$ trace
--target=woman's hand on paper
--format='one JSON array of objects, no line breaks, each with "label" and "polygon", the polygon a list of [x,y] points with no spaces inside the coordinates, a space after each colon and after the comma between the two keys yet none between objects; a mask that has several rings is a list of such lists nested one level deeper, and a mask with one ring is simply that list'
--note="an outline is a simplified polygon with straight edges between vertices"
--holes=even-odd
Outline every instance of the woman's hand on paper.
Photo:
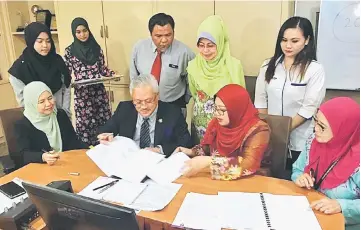
[{"label": "woman's hand on paper", "polygon": [[51,165],[55,164],[55,163],[60,157],[59,153],[55,153],[55,151],[49,151],[51,152],[47,152],[42,154],[42,159],[44,163],[45,161],[48,165],[52,166]]},{"label": "woman's hand on paper", "polygon": [[194,154],[193,150],[188,148],[182,147],[177,147],[175,151],[174,152],[174,153],[178,152],[182,152],[188,156],[190,157],[194,157],[195,154]]},{"label": "woman's hand on paper", "polygon": [[310,176],[310,174],[306,173],[303,174],[296,179],[295,184],[300,187],[304,187],[308,189],[310,189],[314,186],[315,178]]},{"label": "woman's hand on paper", "polygon": [[326,214],[333,214],[340,213],[342,210],[340,205],[338,201],[334,199],[325,198],[320,200],[312,202],[310,206],[312,209],[317,210]]},{"label": "woman's hand on paper", "polygon": [[210,167],[211,161],[211,157],[209,156],[198,156],[189,160],[184,163],[184,166],[181,171],[182,171],[182,174],[187,177],[190,177],[204,170],[205,168]]},{"label": "woman's hand on paper", "polygon": [[100,143],[101,144],[107,144],[113,140],[114,138],[113,133],[104,133],[100,134],[97,136],[98,140]]}]

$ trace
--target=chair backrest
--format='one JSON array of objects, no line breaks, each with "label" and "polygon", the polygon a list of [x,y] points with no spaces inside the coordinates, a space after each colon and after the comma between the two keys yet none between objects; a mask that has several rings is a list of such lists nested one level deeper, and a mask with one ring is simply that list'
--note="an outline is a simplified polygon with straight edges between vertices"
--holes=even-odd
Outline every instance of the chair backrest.
[{"label": "chair backrest", "polygon": [[254,103],[255,95],[255,90],[257,77],[255,76],[245,76],[246,90],[247,90],[252,101],[252,103]]},{"label": "chair backrest", "polygon": [[14,131],[14,124],[15,122],[23,117],[23,108],[14,108],[12,109],[1,110],[0,113],[0,118],[2,126],[0,130],[2,127],[5,138],[8,150],[10,157],[14,160],[16,165],[17,165],[17,160],[19,159],[13,159],[14,156],[11,154],[16,154],[17,150],[16,145],[16,139]]},{"label": "chair backrest", "polygon": [[288,152],[289,136],[290,138],[291,126],[292,118],[291,117],[272,115],[268,115],[260,114],[261,119],[265,120],[269,126],[271,130],[270,144],[271,150],[271,167],[270,165],[271,171],[271,176],[284,179],[286,171],[285,172]]}]

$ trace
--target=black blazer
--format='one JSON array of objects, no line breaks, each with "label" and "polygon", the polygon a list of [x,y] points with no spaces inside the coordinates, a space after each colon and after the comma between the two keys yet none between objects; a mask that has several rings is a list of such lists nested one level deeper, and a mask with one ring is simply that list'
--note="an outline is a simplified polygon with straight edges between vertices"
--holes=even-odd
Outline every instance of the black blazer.
[{"label": "black blazer", "polygon": [[[17,162],[17,166],[19,164],[25,165],[29,163],[43,163],[42,159],[43,149],[49,151],[51,147],[45,133],[35,128],[29,120],[25,116],[20,120],[18,120],[15,124],[14,130],[16,138],[17,149],[17,153],[18,157],[23,161],[21,162]],[[61,134],[62,142],[62,150],[64,151],[76,149],[85,149],[89,147],[84,143],[77,138],[76,134],[72,125],[65,111],[61,109],[58,109],[57,118]]]},{"label": "black blazer", "polygon": [[[154,134],[154,146],[161,145],[164,153],[167,157],[171,155],[177,146],[187,147],[191,147],[191,140],[187,124],[180,108],[174,105],[159,101],[156,119],[156,122]],[[115,137],[117,135],[133,139],[135,133],[138,113],[131,101],[127,101],[123,102],[120,102],[113,116],[107,122],[104,126],[99,128],[98,133],[113,133]]]}]

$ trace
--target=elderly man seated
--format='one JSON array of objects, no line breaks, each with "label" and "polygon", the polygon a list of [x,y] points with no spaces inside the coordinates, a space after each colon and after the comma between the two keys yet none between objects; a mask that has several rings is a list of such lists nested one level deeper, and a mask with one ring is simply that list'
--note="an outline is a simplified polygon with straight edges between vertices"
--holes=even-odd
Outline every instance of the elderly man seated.
[{"label": "elderly man seated", "polygon": [[100,128],[98,138],[101,144],[112,141],[114,135],[124,136],[132,139],[138,144],[140,148],[147,148],[152,151],[168,156],[172,154],[177,146],[191,147],[191,140],[187,124],[180,108],[174,105],[159,101],[159,94],[158,83],[152,75],[141,75],[133,80],[130,85],[130,93],[132,97],[132,101],[128,101],[120,102],[113,116],[107,122],[104,126]]}]

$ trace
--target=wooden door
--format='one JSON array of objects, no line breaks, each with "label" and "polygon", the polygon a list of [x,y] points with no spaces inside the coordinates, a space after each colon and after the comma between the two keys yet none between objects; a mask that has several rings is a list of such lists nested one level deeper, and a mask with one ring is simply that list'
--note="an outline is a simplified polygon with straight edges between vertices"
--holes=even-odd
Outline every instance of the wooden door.
[{"label": "wooden door", "polygon": [[71,27],[71,23],[74,18],[78,17],[82,17],[87,20],[91,31],[98,43],[104,51],[104,55],[106,56],[106,49],[104,35],[102,4],[101,0],[97,0],[93,1],[56,1],[55,4],[56,20],[58,32],[59,44],[60,49],[60,53],[63,54],[66,47],[70,45],[74,41],[72,34]]},{"label": "wooden door", "polygon": [[231,54],[242,61],[245,75],[249,75],[254,76],[258,75],[259,69],[263,61],[273,55],[278,32],[281,24],[282,6],[282,1],[229,1],[215,0],[215,13],[221,16],[224,20],[229,32],[230,38]]},{"label": "wooden door", "polygon": [[129,65],[132,49],[135,43],[139,40],[149,37],[148,24],[149,19],[152,15],[153,3],[152,1],[121,1],[117,2],[109,1],[103,1],[104,23],[106,30],[106,44],[108,52],[108,63],[110,68],[120,74],[125,75],[120,81],[115,83],[114,85],[129,84]]},{"label": "wooden door", "polygon": [[154,14],[162,12],[168,14],[172,16],[175,22],[175,38],[189,46],[197,54],[197,31],[200,24],[203,20],[209,16],[214,14],[214,1],[187,1],[161,0],[155,1]]}]

